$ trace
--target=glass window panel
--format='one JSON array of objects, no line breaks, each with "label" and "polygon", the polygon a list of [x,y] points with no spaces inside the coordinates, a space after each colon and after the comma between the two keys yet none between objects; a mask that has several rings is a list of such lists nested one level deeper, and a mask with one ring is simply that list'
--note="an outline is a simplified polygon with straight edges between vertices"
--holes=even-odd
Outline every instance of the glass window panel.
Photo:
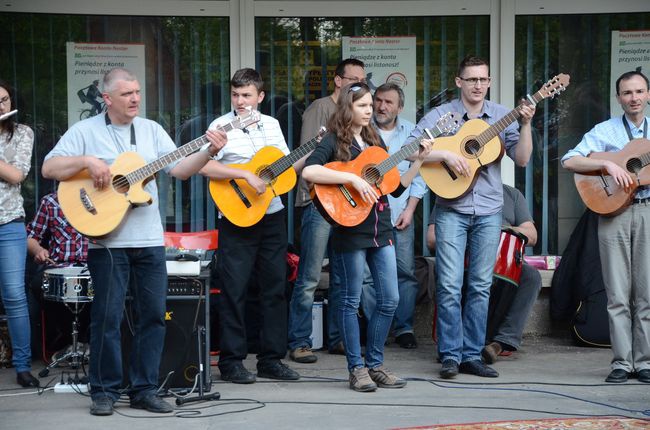
[{"label": "glass window panel", "polygon": [[[31,218],[42,195],[50,191],[54,184],[41,178],[40,169],[44,157],[67,129],[66,42],[121,43],[145,44],[147,111],[140,114],[158,122],[167,130],[178,146],[202,135],[211,120],[229,110],[229,31],[228,18],[98,16],[2,13],[0,19],[3,36],[0,41],[4,55],[0,67],[0,76],[17,89],[19,100],[19,120],[33,128],[36,136],[32,169],[23,186],[27,216]],[[167,230],[201,230],[215,226],[215,209],[207,190],[206,180],[198,175],[185,182],[171,179],[163,173],[156,176],[160,186],[161,210]]]},{"label": "glass window panel", "polygon": [[538,229],[539,240],[534,250],[535,254],[561,254],[576,223],[584,208],[573,183],[573,175],[561,167],[559,159],[579,142],[585,132],[610,116],[609,108],[610,102],[611,32],[615,30],[647,30],[650,26],[650,13],[620,14],[517,16],[515,22],[515,79],[516,95],[521,96],[539,89],[540,85],[558,73],[568,73],[571,77],[571,83],[567,90],[557,98],[539,103],[534,121],[534,149],[528,168],[516,168],[516,186],[525,192]]},{"label": "glass window panel", "polygon": [[[416,103],[418,120],[434,106],[457,96],[454,81],[458,64],[463,57],[470,53],[489,58],[489,16],[450,16],[446,17],[412,17],[286,18],[256,17],[256,63],[266,82],[267,95],[261,107],[262,112],[275,116],[280,123],[290,148],[295,147],[299,141],[302,113],[311,101],[329,94],[333,91],[332,79],[336,65],[341,61],[341,40],[343,36],[393,36],[414,35],[417,39],[416,57],[417,77]],[[423,253],[422,229],[423,213],[428,214],[430,204],[428,197],[416,215],[416,253]],[[289,221],[290,240],[299,233],[298,223],[290,212]],[[294,206],[291,193],[287,199],[289,205]]]}]

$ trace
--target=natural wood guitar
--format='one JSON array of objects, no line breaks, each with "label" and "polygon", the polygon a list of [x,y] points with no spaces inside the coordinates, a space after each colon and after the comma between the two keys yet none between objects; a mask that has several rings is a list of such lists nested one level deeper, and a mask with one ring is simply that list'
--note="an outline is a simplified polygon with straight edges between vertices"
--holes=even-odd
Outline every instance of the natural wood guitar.
[{"label": "natural wood guitar", "polygon": [[611,161],[625,170],[632,176],[633,184],[626,188],[618,185],[606,171],[597,171],[585,173],[574,173],[575,185],[582,200],[589,209],[601,215],[612,216],[619,214],[633,201],[636,190],[640,186],[650,184],[650,169],[645,168],[650,162],[650,139],[633,139],[623,149],[617,152],[597,152],[589,154],[589,158]]},{"label": "natural wood guitar", "polygon": [[[436,195],[448,199],[452,199],[461,197],[468,193],[476,182],[480,170],[491,163],[500,160],[504,153],[504,146],[498,134],[520,117],[520,108],[516,108],[491,126],[481,119],[473,119],[466,122],[454,136],[442,137],[435,141],[434,150],[447,150],[460,155],[466,159],[469,165],[471,174],[467,177],[460,175],[444,162],[431,162],[423,164],[420,170],[420,174],[429,187]],[[534,105],[548,97],[553,97],[565,89],[569,84],[569,76],[565,74],[560,74],[551,79],[536,93],[532,96],[528,96],[528,102]]]},{"label": "natural wood guitar", "polygon": [[[65,215],[75,229],[86,236],[99,237],[107,235],[120,225],[131,206],[152,204],[152,196],[144,190],[144,185],[153,178],[154,174],[166,166],[193,153],[209,142],[205,134],[156,160],[147,164],[143,158],[135,152],[125,152],[119,155],[110,167],[112,176],[111,185],[100,190],[94,188],[94,181],[86,168],[58,185],[58,196],[61,207]],[[257,111],[251,111],[245,116],[236,117],[232,122],[218,128],[226,132],[235,129],[242,129],[261,120]]]},{"label": "natural wood guitar", "polygon": [[[380,195],[386,195],[392,192],[400,185],[400,175],[396,165],[418,150],[420,143],[423,139],[433,139],[444,133],[451,133],[457,129],[460,119],[459,113],[448,113],[439,119],[433,130],[425,129],[423,134],[416,140],[404,146],[390,157],[383,148],[372,146],[362,151],[356,159],[346,162],[331,162],[324,165],[328,168],[344,172],[349,172],[361,177],[374,187]],[[314,184],[312,192],[312,198],[317,207],[326,220],[331,223],[349,227],[358,225],[364,221],[369,215],[374,203],[364,201],[355,188],[347,184]]]},{"label": "natural wood guitar", "polygon": [[211,195],[218,208],[229,221],[237,226],[244,227],[252,226],[262,219],[274,197],[287,193],[295,186],[297,179],[296,173],[292,165],[313,150],[321,140],[326,131],[323,126],[318,135],[285,156],[279,148],[267,146],[260,149],[248,163],[227,165],[232,168],[246,170],[253,173],[266,182],[267,186],[264,193],[260,194],[243,179],[211,179],[209,187]]}]

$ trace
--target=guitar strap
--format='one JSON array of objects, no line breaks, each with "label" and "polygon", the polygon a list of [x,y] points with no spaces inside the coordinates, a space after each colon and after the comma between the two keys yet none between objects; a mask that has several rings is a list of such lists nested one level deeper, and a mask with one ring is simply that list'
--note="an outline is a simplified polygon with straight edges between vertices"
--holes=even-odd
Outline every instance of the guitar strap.
[{"label": "guitar strap", "polygon": [[[631,128],[624,114],[622,117],[622,121],[624,125],[625,129],[630,141],[634,139],[633,134],[632,136]],[[643,139],[647,139],[648,126],[648,122],[646,117],[644,120],[643,135]]]},{"label": "guitar strap", "polygon": [[[131,123],[130,132],[130,141],[131,149],[135,151],[137,149],[136,140],[133,122]],[[111,120],[108,114],[106,112],[105,117],[105,121],[107,128],[112,124]],[[121,148],[117,148],[120,153]]]}]

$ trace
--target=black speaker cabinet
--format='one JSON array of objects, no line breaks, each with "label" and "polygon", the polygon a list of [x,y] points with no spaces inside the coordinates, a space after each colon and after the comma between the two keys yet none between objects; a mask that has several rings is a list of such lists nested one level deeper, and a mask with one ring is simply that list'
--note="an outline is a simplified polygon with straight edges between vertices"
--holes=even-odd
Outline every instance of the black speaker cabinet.
[{"label": "black speaker cabinet", "polygon": [[[159,385],[163,384],[169,373],[174,371],[164,386],[175,390],[192,388],[200,368],[203,369],[204,390],[209,391],[211,387],[210,356],[210,323],[209,302],[206,298],[208,283],[208,276],[170,276],[165,318],[166,322],[166,331],[165,342],[159,370]],[[128,382],[128,368],[134,322],[136,317],[131,306],[131,300],[127,298],[126,302],[124,319],[122,323],[122,350],[125,386]],[[202,293],[194,295],[173,295],[177,293],[198,292]],[[199,360],[199,350],[201,355]]]}]

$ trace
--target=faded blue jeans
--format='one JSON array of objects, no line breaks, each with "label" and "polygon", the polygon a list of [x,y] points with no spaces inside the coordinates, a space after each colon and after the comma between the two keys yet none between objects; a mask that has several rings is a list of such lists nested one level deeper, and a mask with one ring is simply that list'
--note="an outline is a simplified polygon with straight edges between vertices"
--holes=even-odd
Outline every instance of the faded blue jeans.
[{"label": "faded blue jeans", "polygon": [[368,316],[368,324],[365,357],[365,365],[369,368],[375,368],[383,365],[383,358],[384,346],[399,299],[397,283],[397,273],[394,246],[384,246],[377,248],[370,248],[344,252],[336,254],[337,267],[340,271],[341,285],[341,307],[339,311],[339,320],[349,371],[355,368],[364,366],[360,344],[359,321],[357,316],[360,300],[366,262],[373,279],[373,284],[375,291],[376,305],[372,314]]},{"label": "faded blue jeans", "polygon": [[[435,232],[436,236],[436,259],[437,289],[436,293],[437,315],[438,353],[441,361],[451,359],[457,363],[480,360],[485,339],[489,298],[502,221],[501,211],[491,215],[480,216],[463,214],[442,206],[436,206]],[[465,253],[467,248],[469,263],[464,303],[461,310],[461,295],[463,287]]]},{"label": "faded blue jeans", "polygon": [[[328,243],[332,228],[330,224],[321,216],[312,202],[303,209],[301,224],[301,244],[300,259],[297,277],[293,290],[289,309],[288,340],[291,351],[300,347],[311,347],[312,319],[312,308],[315,292],[318,286],[321,275],[323,261],[328,250]],[[338,272],[335,268],[335,263],[330,248],[330,282],[328,292],[328,347],[331,348],[341,341],[336,317],[339,302],[340,284]]]},{"label": "faded blue jeans", "polygon": [[[414,238],[414,225],[410,224],[406,229],[400,230],[393,228],[397,266],[398,285],[399,295],[399,302],[394,314],[392,329],[396,337],[406,333],[413,333],[413,319],[419,286],[415,273]],[[361,305],[365,315],[372,315],[375,305],[375,301],[374,290],[371,282],[366,281],[371,278],[368,270],[366,270],[362,293],[362,301]]]},{"label": "faded blue jeans", "polygon": [[31,332],[28,307],[24,281],[25,277],[25,267],[27,248],[27,240],[24,222],[10,222],[0,226],[0,290],[5,311],[7,315],[9,332],[13,350],[12,363],[17,373],[31,370],[31,352],[30,341]]}]

